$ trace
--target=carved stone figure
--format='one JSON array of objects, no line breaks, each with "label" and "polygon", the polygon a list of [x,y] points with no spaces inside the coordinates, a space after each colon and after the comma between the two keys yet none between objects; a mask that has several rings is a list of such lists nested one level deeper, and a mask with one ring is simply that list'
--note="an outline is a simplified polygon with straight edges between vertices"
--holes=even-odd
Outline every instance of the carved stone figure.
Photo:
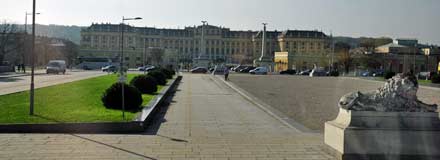
[{"label": "carved stone figure", "polygon": [[437,105],[435,104],[432,105],[426,104],[417,99],[417,95],[418,85],[416,77],[411,74],[398,74],[392,78],[387,81],[384,86],[374,91],[364,93],[356,92],[350,93],[342,97],[339,102],[339,106],[344,109],[358,111],[368,111],[391,112],[437,112]]}]

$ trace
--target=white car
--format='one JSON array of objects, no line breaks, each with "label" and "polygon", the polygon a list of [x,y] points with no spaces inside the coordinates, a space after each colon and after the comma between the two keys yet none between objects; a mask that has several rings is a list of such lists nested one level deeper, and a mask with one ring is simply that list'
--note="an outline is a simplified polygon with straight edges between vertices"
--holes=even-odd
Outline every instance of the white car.
[{"label": "white car", "polygon": [[257,74],[264,75],[268,73],[268,69],[265,67],[258,67],[254,69],[249,71],[250,74],[254,74],[259,75]]}]

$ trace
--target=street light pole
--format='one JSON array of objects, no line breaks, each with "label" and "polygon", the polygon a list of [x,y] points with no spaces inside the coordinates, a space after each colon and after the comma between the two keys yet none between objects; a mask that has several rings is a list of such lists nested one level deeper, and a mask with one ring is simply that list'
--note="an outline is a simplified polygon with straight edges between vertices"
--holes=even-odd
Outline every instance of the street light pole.
[{"label": "street light pole", "polygon": [[124,32],[125,26],[124,22],[127,20],[138,20],[143,19],[139,17],[133,18],[128,18],[122,17],[121,30],[121,49],[120,66],[120,76],[119,81],[121,82],[122,98],[122,116],[124,121],[125,119],[125,97],[124,92],[125,76],[123,68],[124,64],[124,51]]},{"label": "street light pole", "polygon": [[414,76],[416,72],[416,56],[417,48],[417,44],[415,44],[414,49],[414,59],[413,72]]},{"label": "street light pole", "polygon": [[32,18],[33,16],[32,23],[32,39],[31,56],[31,76],[30,93],[30,115],[33,115],[34,113],[34,73],[35,65],[34,67],[35,53],[35,19],[36,1],[37,0],[33,0],[33,7]]},{"label": "street light pole", "polygon": [[[29,13],[25,12],[25,24],[24,29],[25,33],[24,36],[25,34],[24,39],[26,45],[27,36],[28,32],[27,34],[27,17],[28,15],[32,15],[32,13]],[[23,52],[22,56],[23,72],[26,73],[25,66],[24,67],[25,61],[25,52]],[[36,15],[38,15],[41,13],[36,13]]]}]

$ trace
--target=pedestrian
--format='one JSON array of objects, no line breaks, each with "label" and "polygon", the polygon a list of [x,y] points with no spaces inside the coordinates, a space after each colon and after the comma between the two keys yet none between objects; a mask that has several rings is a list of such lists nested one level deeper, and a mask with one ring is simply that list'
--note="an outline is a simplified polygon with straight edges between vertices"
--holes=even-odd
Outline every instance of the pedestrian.
[{"label": "pedestrian", "polygon": [[229,68],[227,67],[225,67],[224,71],[225,81],[228,81],[229,72]]},{"label": "pedestrian", "polygon": [[21,65],[23,72],[24,73],[26,73],[25,64],[23,62]]}]

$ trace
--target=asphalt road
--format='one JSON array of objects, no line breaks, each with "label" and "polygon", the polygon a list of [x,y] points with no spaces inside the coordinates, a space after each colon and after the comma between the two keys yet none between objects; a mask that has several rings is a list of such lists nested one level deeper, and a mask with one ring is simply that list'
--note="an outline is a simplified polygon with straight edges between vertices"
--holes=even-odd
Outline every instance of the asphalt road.
[{"label": "asphalt road", "polygon": [[[82,70],[72,71],[68,70],[65,74],[46,74],[41,70],[36,71],[36,75],[34,80],[35,88],[39,88],[59,84],[66,83],[79,80],[86,79],[103,75],[107,74],[100,71],[80,71]],[[11,75],[12,76],[4,76],[0,78],[0,95],[8,94],[23,91],[30,89],[30,85],[31,77],[28,75],[15,76]]]},{"label": "asphalt road", "polygon": [[[368,91],[377,89],[385,83],[383,82],[353,78],[339,77],[319,77],[297,76],[273,75],[267,75],[259,76],[244,74],[230,74],[230,81],[267,104],[286,114],[291,118],[311,129],[316,130],[323,131],[325,122],[334,119],[337,115],[338,111],[338,107],[337,103],[342,95],[355,91]],[[419,99],[426,103],[433,103],[440,104],[440,88],[422,87],[419,90],[418,95]]]}]

